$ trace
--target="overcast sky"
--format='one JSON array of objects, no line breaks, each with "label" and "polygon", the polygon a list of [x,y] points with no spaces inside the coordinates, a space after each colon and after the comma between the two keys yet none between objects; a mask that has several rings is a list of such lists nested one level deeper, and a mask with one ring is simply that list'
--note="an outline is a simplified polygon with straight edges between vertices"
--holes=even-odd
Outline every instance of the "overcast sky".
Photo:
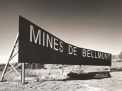
[{"label": "overcast sky", "polygon": [[10,51],[12,48],[13,43],[18,32],[19,16],[20,15],[26,18],[42,28],[63,40],[68,43],[72,44],[76,46],[95,50],[115,54],[119,54],[122,49],[122,4],[121,0],[0,0],[0,56],[3,57],[7,57],[10,53]]}]

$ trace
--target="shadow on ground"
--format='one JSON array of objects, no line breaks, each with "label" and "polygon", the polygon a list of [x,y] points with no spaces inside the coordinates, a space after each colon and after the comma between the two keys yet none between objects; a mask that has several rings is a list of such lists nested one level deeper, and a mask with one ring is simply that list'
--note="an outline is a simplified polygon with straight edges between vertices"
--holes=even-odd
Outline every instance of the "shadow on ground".
[{"label": "shadow on ground", "polygon": [[116,72],[119,71],[117,72],[122,71],[122,67],[117,67],[115,68],[111,68],[111,72]]},{"label": "shadow on ground", "polygon": [[70,77],[64,80],[86,80],[93,79],[97,79],[110,78],[111,76],[109,72],[95,72],[83,73],[79,73],[81,74],[70,72],[72,73],[67,74],[68,77]]},{"label": "shadow on ground", "polygon": [[62,81],[75,80],[86,80],[99,79],[110,78],[111,77],[110,72],[96,72],[82,73],[75,73],[71,72],[67,74],[67,78],[61,79],[56,79],[57,77],[55,79],[51,79],[43,80],[44,81]]}]

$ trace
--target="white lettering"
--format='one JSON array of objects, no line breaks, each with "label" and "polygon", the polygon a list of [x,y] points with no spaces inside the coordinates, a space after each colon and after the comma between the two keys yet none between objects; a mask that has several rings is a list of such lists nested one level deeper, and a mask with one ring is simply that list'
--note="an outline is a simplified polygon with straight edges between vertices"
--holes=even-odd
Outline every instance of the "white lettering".
[{"label": "white lettering", "polygon": [[97,58],[97,52],[95,50],[95,58]]},{"label": "white lettering", "polygon": [[102,59],[104,59],[104,54],[102,52]]},{"label": "white lettering", "polygon": [[43,32],[43,46],[45,46],[45,32]]},{"label": "white lettering", "polygon": [[41,45],[41,30],[38,30],[38,31],[37,35],[35,35],[33,26],[31,24],[30,27],[30,42],[32,42],[32,38],[34,38],[34,41],[36,44],[39,39],[39,45]]},{"label": "white lettering", "polygon": [[53,44],[52,46],[53,42],[53,37],[51,36],[50,38],[49,35],[47,33],[47,41],[46,45],[48,48],[49,43],[52,50]]},{"label": "white lettering", "polygon": [[88,51],[87,49],[87,57],[91,57],[90,54],[91,54],[89,49]]},{"label": "white lettering", "polygon": [[68,53],[71,54],[73,54],[73,48],[70,44],[68,48]]},{"label": "white lettering", "polygon": [[101,54],[102,53],[98,52],[98,58],[101,59]]},{"label": "white lettering", "polygon": [[64,42],[60,41],[60,49],[59,47],[60,52],[63,52],[63,43]]},{"label": "white lettering", "polygon": [[104,53],[104,58],[107,59],[108,58],[106,53],[105,55]]},{"label": "white lettering", "polygon": [[85,57],[86,57],[86,50],[84,48],[82,51],[82,56]]},{"label": "white lettering", "polygon": [[91,51],[91,58],[94,58],[93,53],[93,51]]},{"label": "white lettering", "polygon": [[76,57],[77,55],[77,47],[72,48],[74,49],[73,52],[75,53],[73,53]]},{"label": "white lettering", "polygon": [[55,47],[58,46],[58,42],[57,44],[58,40],[59,39],[54,38],[54,50],[58,51],[59,50]]}]

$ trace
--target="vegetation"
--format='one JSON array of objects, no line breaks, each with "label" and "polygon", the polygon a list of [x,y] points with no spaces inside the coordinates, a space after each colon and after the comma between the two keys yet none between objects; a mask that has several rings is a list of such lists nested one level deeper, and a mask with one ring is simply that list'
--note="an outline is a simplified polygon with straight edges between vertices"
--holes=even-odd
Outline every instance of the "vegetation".
[{"label": "vegetation", "polygon": [[122,52],[121,50],[120,54],[116,55],[112,55],[112,60],[114,60],[116,62],[122,62]]},{"label": "vegetation", "polygon": [[122,60],[122,50],[118,56],[120,60],[121,58]]}]

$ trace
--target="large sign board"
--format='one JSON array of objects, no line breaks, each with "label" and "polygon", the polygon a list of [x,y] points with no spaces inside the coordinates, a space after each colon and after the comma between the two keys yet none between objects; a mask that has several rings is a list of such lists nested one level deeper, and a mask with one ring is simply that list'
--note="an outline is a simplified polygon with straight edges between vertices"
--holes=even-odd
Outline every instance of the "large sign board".
[{"label": "large sign board", "polygon": [[22,63],[34,63],[51,64],[61,64],[86,65],[90,65],[107,66],[111,66],[111,54],[98,51],[82,48],[77,47],[73,45],[67,43],[63,41],[57,37],[46,31],[28,20],[20,16],[19,19],[19,62]]}]

